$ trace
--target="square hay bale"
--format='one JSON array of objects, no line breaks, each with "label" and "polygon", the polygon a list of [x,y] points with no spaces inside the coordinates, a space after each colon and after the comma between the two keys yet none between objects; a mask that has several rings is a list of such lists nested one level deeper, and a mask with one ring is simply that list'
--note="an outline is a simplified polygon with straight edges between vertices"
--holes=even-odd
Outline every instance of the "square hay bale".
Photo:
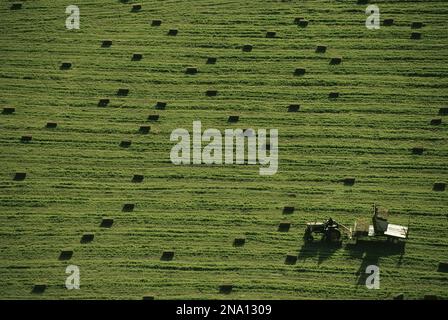
[{"label": "square hay bale", "polygon": [[130,212],[134,211],[135,205],[136,204],[131,203],[127,203],[123,205],[122,211],[125,212]]},{"label": "square hay bale", "polygon": [[344,185],[349,186],[353,186],[355,183],[355,178],[353,177],[347,177],[342,180]]},{"label": "square hay bale", "polygon": [[231,293],[233,289],[233,285],[231,284],[221,284],[219,287],[219,293],[224,294],[229,294]]},{"label": "square hay bale", "polygon": [[44,293],[45,289],[46,291],[47,285],[43,283],[37,283],[33,285],[32,292],[34,294],[40,294]]},{"label": "square hay bale", "polygon": [[272,31],[268,31],[267,33],[266,31],[266,38],[275,38],[276,36],[276,32]]},{"label": "square hay bale", "polygon": [[13,10],[18,10],[22,9],[22,3],[20,2],[15,2],[11,4],[10,9]]},{"label": "square hay bale", "polygon": [[120,147],[125,148],[127,148],[131,146],[132,142],[131,140],[122,140],[120,143]]},{"label": "square hay bale", "polygon": [[149,115],[148,117],[148,121],[158,121],[159,119],[159,115],[157,114],[153,115]]},{"label": "square hay bale", "polygon": [[309,21],[304,19],[303,19],[298,22],[298,26],[304,28],[308,26],[309,25]]},{"label": "square hay bale", "polygon": [[231,123],[235,123],[239,121],[239,116],[235,115],[232,115],[228,117],[228,122]]},{"label": "square hay bale", "polygon": [[144,176],[139,174],[135,174],[137,175],[134,175],[131,181],[135,183],[139,183],[143,182],[144,178]]},{"label": "square hay bale", "polygon": [[342,63],[342,57],[335,57],[330,60],[330,65],[338,65]]},{"label": "square hay bale", "polygon": [[411,24],[411,28],[414,29],[419,29],[423,27],[423,23],[421,22],[412,22]]},{"label": "square hay bale", "polygon": [[439,262],[438,268],[437,271],[440,272],[448,272],[448,262]]},{"label": "square hay bale", "polygon": [[300,109],[300,105],[298,104],[290,104],[288,107],[288,112],[298,112]]},{"label": "square hay bale", "polygon": [[105,107],[110,103],[110,99],[109,99],[103,98],[105,99],[100,99],[98,103],[98,107]]},{"label": "square hay bale", "polygon": [[20,141],[23,142],[28,142],[32,141],[32,136],[30,135],[22,135]]},{"label": "square hay bale", "polygon": [[392,26],[394,23],[394,19],[388,18],[389,19],[384,19],[383,22],[383,26]]},{"label": "square hay bale", "polygon": [[195,67],[187,67],[185,71],[185,73],[189,75],[193,75],[198,73],[198,69]]},{"label": "square hay bale", "polygon": [[104,40],[103,39],[102,44],[101,46],[105,48],[111,47],[112,45],[112,40]]},{"label": "square hay bale", "polygon": [[416,40],[422,39],[421,38],[422,36],[420,32],[413,32],[412,31],[411,36],[410,38]]},{"label": "square hay bale", "polygon": [[281,232],[288,232],[291,226],[291,223],[289,222],[281,222],[278,227],[278,231]]},{"label": "square hay bale", "polygon": [[162,22],[162,20],[161,20],[155,19],[157,20],[152,20],[151,22],[151,26],[161,26]]},{"label": "square hay bale", "polygon": [[242,50],[244,52],[251,52],[253,48],[253,46],[249,44],[245,44],[247,45],[243,45]]},{"label": "square hay bale", "polygon": [[142,5],[140,4],[133,4],[132,7],[131,11],[133,12],[137,12],[141,10],[142,9]]},{"label": "square hay bale", "polygon": [[283,209],[283,214],[290,214],[294,213],[295,207],[291,206],[285,206]]},{"label": "square hay bale", "polygon": [[216,90],[207,90],[206,92],[206,96],[210,97],[215,96],[219,95],[218,94],[218,91]]},{"label": "square hay bale", "polygon": [[100,227],[105,228],[111,228],[114,222],[114,219],[112,218],[105,218],[107,217],[103,218],[102,219],[100,226]]},{"label": "square hay bale", "polygon": [[217,58],[215,57],[208,57],[206,63],[207,64],[216,64],[217,60]]},{"label": "square hay bale", "polygon": [[49,129],[55,128],[57,127],[57,123],[55,122],[47,122],[46,124],[46,128],[51,128]]},{"label": "square hay bale", "polygon": [[173,260],[174,256],[174,251],[164,251],[162,254],[162,255],[160,260],[165,261],[169,261]]},{"label": "square hay bale", "polygon": [[239,237],[235,238],[233,242],[233,246],[237,247],[244,246],[246,239],[245,237]]},{"label": "square hay bale", "polygon": [[167,34],[170,36],[176,36],[178,34],[178,30],[176,29],[170,29]]},{"label": "square hay bale", "polygon": [[296,76],[300,76],[305,75],[306,71],[306,69],[304,68],[296,68],[294,72],[295,77]]},{"label": "square hay bale", "polygon": [[93,241],[94,239],[94,234],[92,233],[86,233],[82,235],[81,240],[80,242],[83,243],[88,243]]},{"label": "square hay bale", "polygon": [[133,53],[131,60],[134,61],[138,61],[142,60],[143,56],[141,53]]},{"label": "square hay bale", "polygon": [[446,183],[444,182],[438,182],[434,183],[433,187],[433,191],[445,191],[446,187]]},{"label": "square hay bale", "polygon": [[422,147],[413,147],[411,151],[412,151],[412,154],[421,155],[423,154],[424,150],[424,148]]},{"label": "square hay bale", "polygon": [[3,114],[11,114],[15,113],[15,108],[11,107],[4,107],[2,113]]},{"label": "square hay bale", "polygon": [[117,90],[117,96],[127,96],[129,93],[129,89],[123,88],[121,88]]},{"label": "square hay bale", "polygon": [[147,301],[154,300],[154,296],[150,295],[146,295],[142,297],[142,300]]},{"label": "square hay bale", "polygon": [[139,133],[144,134],[148,134],[150,132],[150,128],[152,127],[148,126],[140,126],[139,130],[138,131]]},{"label": "square hay bale", "polygon": [[300,21],[304,20],[304,17],[296,17],[294,20],[294,24],[299,24]]},{"label": "square hay bale", "polygon": [[16,172],[14,175],[14,176],[13,180],[16,181],[22,181],[26,179],[26,175],[28,175],[24,172]]},{"label": "square hay bale", "polygon": [[160,110],[164,110],[166,107],[167,103],[165,102],[157,102],[155,106],[155,109]]},{"label": "square hay bale", "polygon": [[330,92],[329,94],[329,98],[331,99],[335,99],[339,98],[339,92]]},{"label": "square hay bale", "polygon": [[60,70],[67,70],[71,68],[72,67],[72,63],[70,62],[62,62],[60,66]]},{"label": "square hay bale", "polygon": [[396,295],[393,297],[393,300],[404,300],[404,295],[405,294],[401,293]]},{"label": "square hay bale", "polygon": [[448,115],[448,107],[443,107],[439,109],[439,115]]},{"label": "square hay bale", "polygon": [[73,249],[69,248],[64,248],[66,249],[62,249],[59,256],[59,260],[70,260],[72,258],[73,254]]},{"label": "square hay bale", "polygon": [[433,119],[430,121],[430,125],[440,125],[442,123],[442,119],[440,118],[435,118],[437,119]]},{"label": "square hay bale", "polygon": [[291,254],[287,254],[285,260],[285,264],[289,265],[293,265],[296,264],[298,257],[297,255]]},{"label": "square hay bale", "polygon": [[318,45],[316,48],[315,52],[318,53],[325,53],[327,49],[327,46],[323,45]]}]

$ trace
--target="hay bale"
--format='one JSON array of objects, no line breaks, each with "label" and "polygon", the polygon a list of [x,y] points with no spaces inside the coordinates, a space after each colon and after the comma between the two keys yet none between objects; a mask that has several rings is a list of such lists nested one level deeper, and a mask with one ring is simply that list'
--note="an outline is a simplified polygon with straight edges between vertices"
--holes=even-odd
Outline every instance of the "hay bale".
[{"label": "hay bale", "polygon": [[388,18],[389,19],[384,19],[383,22],[383,26],[392,26],[394,23],[394,19]]},{"label": "hay bale", "polygon": [[298,22],[298,26],[304,28],[308,26],[309,22],[308,20],[303,19]]},{"label": "hay bale", "polygon": [[424,295],[424,298],[422,299],[427,300],[438,300],[438,296],[436,295]]},{"label": "hay bale", "polygon": [[419,29],[423,27],[423,23],[421,22],[412,22],[411,24],[411,28],[414,29]]},{"label": "hay bale", "polygon": [[413,147],[411,151],[412,151],[412,154],[421,155],[423,154],[424,150],[424,148],[422,147]]},{"label": "hay bale", "polygon": [[27,174],[24,172],[16,172],[14,175],[14,176],[13,180],[16,181],[21,181],[25,180]]},{"label": "hay bale", "polygon": [[60,70],[67,70],[71,68],[72,67],[72,63],[70,62],[62,62],[60,66]]},{"label": "hay bale", "polygon": [[219,293],[224,294],[229,294],[231,293],[233,289],[233,285],[231,284],[223,284],[219,286]]},{"label": "hay bale", "polygon": [[157,102],[155,106],[155,109],[160,110],[164,110],[166,107],[167,103],[165,102]]},{"label": "hay bale", "polygon": [[435,118],[437,119],[433,119],[430,121],[430,125],[440,125],[442,123],[442,119],[440,118]]},{"label": "hay bale", "polygon": [[330,60],[330,65],[338,65],[342,63],[342,57],[335,57]]},{"label": "hay bale", "polygon": [[228,118],[228,122],[231,123],[235,123],[239,121],[239,116],[235,115],[230,116]]},{"label": "hay bale", "polygon": [[193,75],[198,73],[198,69],[195,67],[187,67],[185,71],[185,73],[189,75]]},{"label": "hay bale", "polygon": [[448,115],[448,107],[443,107],[439,109],[439,115]]},{"label": "hay bale", "polygon": [[245,237],[239,237],[235,238],[233,242],[233,246],[237,247],[244,246],[246,239]]},{"label": "hay bale", "polygon": [[285,264],[289,265],[293,265],[296,264],[298,257],[297,255],[291,254],[287,254],[285,260]]},{"label": "hay bale", "polygon": [[22,3],[20,2],[15,2],[11,4],[10,9],[11,10],[18,10],[22,9]]},{"label": "hay bale", "polygon": [[158,121],[159,119],[159,115],[149,115],[147,120],[150,121]]},{"label": "hay bale", "polygon": [[243,46],[242,49],[243,52],[251,52],[253,48],[253,46],[249,44],[247,44]]},{"label": "hay bale", "polygon": [[151,22],[151,26],[161,26],[162,22],[162,20],[152,20]]},{"label": "hay bale", "polygon": [[150,128],[152,127],[148,126],[144,125],[146,126],[140,126],[138,132],[142,134],[148,134],[150,132]]},{"label": "hay bale", "polygon": [[15,113],[15,108],[11,107],[4,107],[2,113],[3,114],[11,114]]},{"label": "hay bale", "polygon": [[278,231],[281,232],[288,232],[291,226],[291,223],[289,222],[281,222],[278,227]]},{"label": "hay bale", "polygon": [[137,12],[141,10],[142,9],[142,5],[140,4],[133,4],[131,11],[133,12]]},{"label": "hay bale", "polygon": [[164,251],[161,256],[160,260],[165,261],[169,261],[173,260],[174,256],[174,251]]},{"label": "hay bale", "polygon": [[46,124],[46,128],[48,128],[52,129],[57,127],[57,123],[55,122],[47,122]]},{"label": "hay bale", "polygon": [[32,141],[32,136],[30,135],[25,135],[21,136],[21,137],[20,141],[25,143],[28,142]]},{"label": "hay bale", "polygon": [[266,38],[275,38],[276,36],[276,32],[271,31],[267,31],[269,32],[266,32]]},{"label": "hay bale", "polygon": [[122,140],[120,143],[120,147],[125,148],[127,148],[131,146],[132,142],[131,140]]},{"label": "hay bale", "polygon": [[102,220],[100,226],[100,227],[105,228],[111,228],[114,222],[114,219],[112,218],[102,218]]},{"label": "hay bale", "polygon": [[131,60],[134,61],[138,61],[142,60],[143,56],[142,54],[138,53],[134,53],[132,56]]},{"label": "hay bale", "polygon": [[135,206],[133,203],[127,203],[123,205],[122,211],[125,212],[132,212],[134,210]]},{"label": "hay bale", "polygon": [[411,36],[410,38],[416,40],[422,39],[421,38],[422,36],[420,32],[413,32],[412,31]]},{"label": "hay bale", "polygon": [[291,206],[285,206],[283,209],[283,214],[290,214],[294,213],[295,207]]},{"label": "hay bale", "polygon": [[438,182],[434,183],[433,187],[433,191],[445,191],[446,187],[446,183],[444,182]]},{"label": "hay bale", "polygon": [[131,181],[135,183],[139,183],[143,182],[144,178],[144,176],[139,174],[135,174],[137,175],[134,175]]},{"label": "hay bale", "polygon": [[290,104],[288,107],[288,112],[298,112],[300,109],[300,105],[298,104]]},{"label": "hay bale", "polygon": [[112,45],[112,40],[104,40],[103,39],[102,44],[101,46],[106,48],[107,47],[111,47]]},{"label": "hay bale", "polygon": [[176,36],[178,34],[178,30],[176,29],[170,29],[167,34],[170,36]]},{"label": "hay bale", "polygon": [[448,272],[448,262],[439,262],[438,268],[437,271],[440,272]]},{"label": "hay bale", "polygon": [[59,256],[59,260],[70,260],[72,258],[73,254],[73,249],[69,248],[64,248],[66,249],[62,249]]},{"label": "hay bale", "polygon": [[45,289],[46,291],[47,285],[43,283],[37,283],[33,285],[32,292],[34,294],[40,294],[44,293]]},{"label": "hay bale", "polygon": [[304,17],[296,17],[294,20],[294,24],[299,24],[300,21],[304,20]]},{"label": "hay bale", "polygon": [[396,295],[393,297],[393,300],[404,300],[404,295],[405,294],[401,293]]},{"label": "hay bale", "polygon": [[349,186],[353,186],[355,183],[355,178],[353,177],[347,177],[342,180],[344,185]]},{"label": "hay bale", "polygon": [[83,243],[88,243],[93,241],[94,239],[94,234],[92,233],[86,233],[82,235],[80,242]]},{"label": "hay bale", "polygon": [[316,48],[315,52],[318,53],[325,53],[327,49],[327,46],[323,45],[318,45]]},{"label": "hay bale", "polygon": [[296,76],[300,76],[305,75],[306,71],[306,69],[304,68],[296,68],[294,72],[295,77]]},{"label": "hay bale", "polygon": [[218,95],[218,91],[216,90],[207,90],[205,94],[210,97],[212,96],[216,96]]},{"label": "hay bale", "polygon": [[150,295],[146,295],[142,297],[142,300],[149,301],[150,300],[154,300],[154,296]]},{"label": "hay bale", "polygon": [[206,63],[207,64],[216,64],[217,60],[217,58],[215,57],[208,57]]},{"label": "hay bale", "polygon": [[105,99],[100,99],[98,103],[98,107],[105,107],[110,103],[110,99],[109,99],[103,98]]},{"label": "hay bale", "polygon": [[127,96],[129,93],[129,89],[121,88],[117,90],[117,96]]},{"label": "hay bale", "polygon": [[329,98],[331,99],[335,99],[339,98],[339,92],[330,92],[329,94]]}]

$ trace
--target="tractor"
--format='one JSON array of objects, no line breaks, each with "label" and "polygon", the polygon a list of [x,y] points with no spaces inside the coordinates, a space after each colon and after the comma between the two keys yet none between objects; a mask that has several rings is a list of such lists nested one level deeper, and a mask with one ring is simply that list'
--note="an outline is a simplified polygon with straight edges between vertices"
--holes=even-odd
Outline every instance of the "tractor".
[{"label": "tractor", "polygon": [[322,235],[320,240],[328,243],[342,245],[342,232],[345,232],[351,239],[351,230],[341,224],[337,223],[331,217],[326,221],[321,223],[319,222],[307,223],[305,231],[304,240],[306,243],[310,243],[314,241],[314,236],[312,235],[318,234]]}]

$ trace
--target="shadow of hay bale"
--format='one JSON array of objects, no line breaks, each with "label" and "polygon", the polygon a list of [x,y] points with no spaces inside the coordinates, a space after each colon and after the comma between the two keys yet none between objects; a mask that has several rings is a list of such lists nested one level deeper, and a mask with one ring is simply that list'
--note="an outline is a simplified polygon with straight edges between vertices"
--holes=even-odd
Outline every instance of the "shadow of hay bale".
[{"label": "shadow of hay bale", "polygon": [[109,102],[110,104],[110,99],[109,99],[103,98],[105,99],[100,99],[98,103],[98,107],[104,107],[108,106]]},{"label": "shadow of hay bale", "polygon": [[297,261],[298,257],[297,255],[291,254],[287,254],[285,258],[284,264],[285,263],[287,265],[295,265]]},{"label": "shadow of hay bale", "polygon": [[239,121],[239,116],[236,115],[232,115],[228,117],[228,123],[235,123]]},{"label": "shadow of hay bale", "polygon": [[430,120],[430,125],[440,125],[442,124],[442,120],[441,118],[438,118]]},{"label": "shadow of hay bale", "polygon": [[154,108],[158,110],[165,110],[167,103],[165,102],[159,102],[161,101],[157,102]]},{"label": "shadow of hay bale", "polygon": [[301,76],[305,75],[306,71],[306,69],[304,68],[296,68],[294,72],[294,75],[297,76]]},{"label": "shadow of hay bale", "polygon": [[308,26],[309,25],[309,21],[305,19],[303,19],[298,22],[298,26],[304,28]]},{"label": "shadow of hay bale", "polygon": [[141,10],[142,9],[142,5],[140,4],[134,4],[133,6],[132,4],[131,12],[137,12]]},{"label": "shadow of hay bale", "polygon": [[253,50],[253,46],[249,44],[245,44],[247,45],[243,45],[242,50],[244,52],[251,52]]},{"label": "shadow of hay bale", "polygon": [[149,115],[147,119],[149,121],[158,121],[159,119],[159,115]]},{"label": "shadow of hay bale", "polygon": [[276,36],[276,32],[271,31],[267,31],[269,32],[266,32],[266,38],[275,38]]},{"label": "shadow of hay bale", "polygon": [[103,40],[101,46],[101,47],[106,48],[111,47],[112,45],[112,40]]},{"label": "shadow of hay bale", "polygon": [[20,140],[21,142],[26,143],[32,141],[32,136],[30,135],[23,135]]},{"label": "shadow of hay bale", "polygon": [[285,206],[283,209],[283,214],[290,214],[294,213],[295,209],[295,207],[291,206]]},{"label": "shadow of hay bale", "polygon": [[23,4],[20,2],[15,2],[11,4],[10,9],[11,10],[19,10],[23,8]]},{"label": "shadow of hay bale", "polygon": [[140,126],[139,130],[137,131],[141,134],[148,134],[150,131],[151,127],[149,126]]},{"label": "shadow of hay bale", "polygon": [[131,146],[132,142],[133,141],[128,140],[124,140],[120,142],[120,147],[125,148],[129,148]]},{"label": "shadow of hay bale", "polygon": [[60,69],[61,70],[67,70],[71,69],[72,65],[72,63],[70,62],[63,62],[62,64],[61,62]]},{"label": "shadow of hay bale", "polygon": [[63,261],[72,259],[73,254],[73,250],[69,248],[61,250],[59,257],[59,260]]},{"label": "shadow of hay bale", "polygon": [[40,283],[38,284],[34,284],[32,289],[31,292],[31,293],[36,294],[40,294],[44,293],[47,288],[47,285],[45,284]]},{"label": "shadow of hay bale", "polygon": [[190,75],[194,75],[198,73],[198,69],[195,67],[187,67],[185,71],[186,74]]},{"label": "shadow of hay bale", "polygon": [[316,48],[315,52],[318,53],[325,53],[327,49],[327,46],[323,45],[318,45]]},{"label": "shadow of hay bale", "polygon": [[342,180],[342,181],[345,186],[353,186],[355,183],[356,179],[353,177],[347,177]]},{"label": "shadow of hay bale", "polygon": [[298,112],[300,109],[300,105],[298,104],[290,104],[288,107],[288,112]]},{"label": "shadow of hay bale", "polygon": [[167,34],[167,35],[172,36],[176,36],[178,34],[178,30],[176,29],[170,29]]},{"label": "shadow of hay bale", "polygon": [[205,94],[209,97],[216,96],[218,95],[218,91],[216,90],[207,90]]},{"label": "shadow of hay bale", "polygon": [[129,89],[121,88],[119,89],[118,89],[116,94],[118,95],[116,96],[126,96],[128,95],[130,90]]},{"label": "shadow of hay bale", "polygon": [[281,222],[278,227],[278,231],[281,232],[288,232],[290,230],[291,224],[290,222]]},{"label": "shadow of hay bale", "polygon": [[418,155],[422,155],[424,152],[424,148],[422,147],[413,147],[411,150],[412,154]]},{"label": "shadow of hay bale", "polygon": [[9,115],[15,113],[15,108],[11,107],[4,107],[2,111],[2,114]]},{"label": "shadow of hay bale", "polygon": [[448,115],[448,107],[442,107],[441,109],[440,107],[438,114],[441,115]]},{"label": "shadow of hay bale", "polygon": [[138,61],[142,60],[143,56],[142,54],[138,53],[134,53],[132,56],[131,61]]},{"label": "shadow of hay bale", "polygon": [[92,233],[86,233],[84,234],[83,234],[81,238],[80,243],[84,244],[85,243],[89,243],[93,241],[94,239],[94,234]]},{"label": "shadow of hay bale", "polygon": [[139,174],[135,174],[137,175],[134,175],[131,181],[135,183],[139,183],[143,182],[144,178],[144,176]]},{"label": "shadow of hay bale", "polygon": [[389,19],[384,19],[383,22],[383,26],[392,26],[394,23],[394,19],[388,18]]},{"label": "shadow of hay bale", "polygon": [[419,29],[423,27],[423,23],[421,22],[412,22],[411,24],[411,28],[414,29]]},{"label": "shadow of hay bale", "polygon": [[122,211],[125,212],[132,212],[134,210],[135,206],[133,203],[127,203],[123,205]]},{"label": "shadow of hay bale", "polygon": [[14,181],[21,181],[25,180],[27,174],[24,172],[19,172],[15,173],[15,174],[13,178]]},{"label": "shadow of hay bale", "polygon": [[434,183],[433,187],[433,191],[445,191],[446,187],[446,183],[444,182],[438,182]]},{"label": "shadow of hay bale", "polygon": [[162,20],[152,20],[151,22],[151,26],[161,26],[162,22]]},{"label": "shadow of hay bale", "polygon": [[114,222],[114,219],[112,218],[103,218],[101,222],[100,227],[105,228],[111,228]]},{"label": "shadow of hay bale", "polygon": [[233,290],[233,285],[231,284],[223,284],[219,286],[219,293],[222,294],[230,294]]},{"label": "shadow of hay bale", "polygon": [[340,57],[333,57],[335,58],[331,58],[330,63],[330,65],[338,65],[342,63],[342,58]]},{"label": "shadow of hay bale", "polygon": [[411,36],[410,38],[414,40],[418,40],[422,38],[422,36],[420,32],[413,32],[412,31]]},{"label": "shadow of hay bale", "polygon": [[215,57],[208,57],[206,63],[207,64],[216,64],[217,60],[217,58]]},{"label": "shadow of hay bale", "polygon": [[246,239],[245,237],[238,237],[236,238],[235,238],[233,242],[233,246],[238,247],[240,247],[245,245]]},{"label": "shadow of hay bale", "polygon": [[169,261],[173,260],[174,256],[174,251],[164,251],[162,254],[161,258],[159,259],[162,261]]},{"label": "shadow of hay bale", "polygon": [[339,92],[330,92],[329,95],[329,99],[335,99],[339,98]]}]

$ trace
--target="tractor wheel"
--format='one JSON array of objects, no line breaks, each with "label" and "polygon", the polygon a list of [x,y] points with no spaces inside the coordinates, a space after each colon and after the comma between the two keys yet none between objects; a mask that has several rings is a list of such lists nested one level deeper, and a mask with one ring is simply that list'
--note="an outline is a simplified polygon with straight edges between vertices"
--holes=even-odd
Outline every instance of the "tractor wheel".
[{"label": "tractor wheel", "polygon": [[329,229],[327,233],[325,238],[327,239],[325,240],[331,243],[339,243],[341,239],[341,232],[337,229]]}]

